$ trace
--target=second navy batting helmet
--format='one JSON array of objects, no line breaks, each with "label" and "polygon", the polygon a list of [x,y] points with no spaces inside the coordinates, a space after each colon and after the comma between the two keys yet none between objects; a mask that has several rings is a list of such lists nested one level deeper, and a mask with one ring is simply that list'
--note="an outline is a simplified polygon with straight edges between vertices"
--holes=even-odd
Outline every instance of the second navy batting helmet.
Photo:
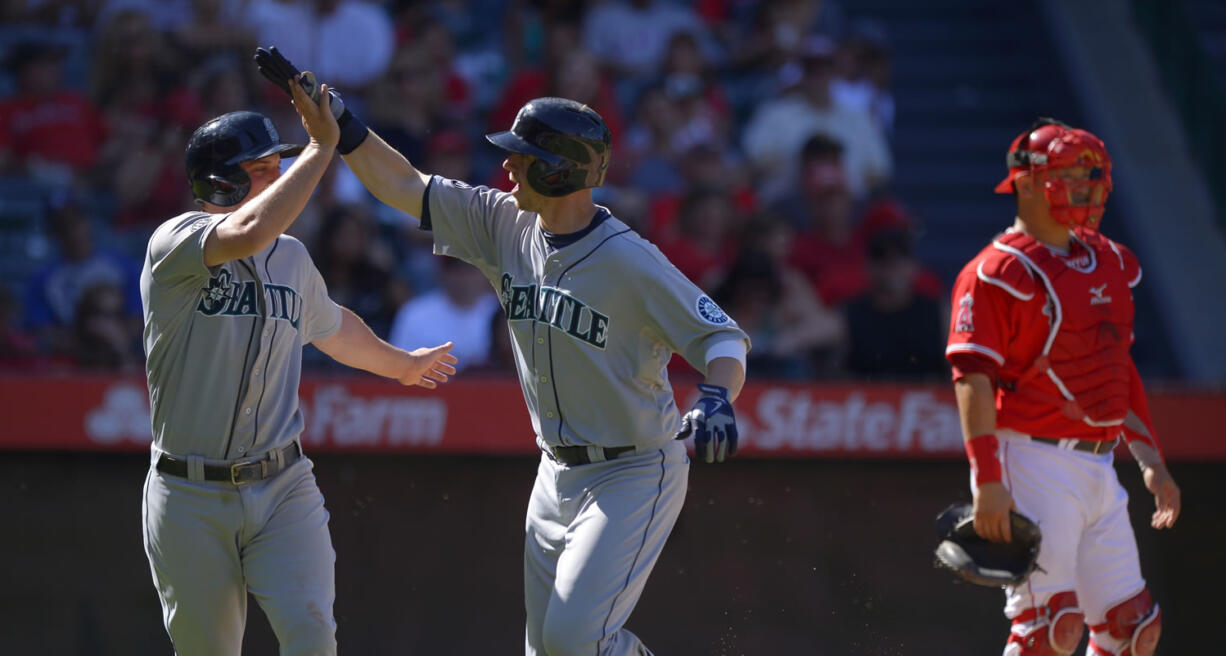
[{"label": "second navy batting helmet", "polygon": [[526,181],[533,190],[545,196],[558,197],[583,189],[602,185],[609,165],[611,150],[611,133],[601,116],[588,106],[569,99],[546,97],[532,100],[520,109],[510,130],[486,135],[490,142],[507,151],[535,156],[536,160],[527,168]]},{"label": "second navy batting helmet", "polygon": [[299,145],[281,143],[277,132],[270,119],[258,113],[247,111],[237,111],[218,116],[199,127],[189,139],[185,156],[186,169],[193,196],[199,202],[207,202],[223,207],[233,206],[242,202],[250,190],[251,180],[238,164],[278,153],[284,156],[295,156],[304,148]]}]

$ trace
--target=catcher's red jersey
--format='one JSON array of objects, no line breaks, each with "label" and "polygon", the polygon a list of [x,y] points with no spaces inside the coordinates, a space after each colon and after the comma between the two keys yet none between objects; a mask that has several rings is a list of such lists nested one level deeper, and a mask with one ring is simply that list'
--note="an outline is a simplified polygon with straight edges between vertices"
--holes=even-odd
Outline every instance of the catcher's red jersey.
[{"label": "catcher's red jersey", "polygon": [[[1019,231],[1004,232],[964,267],[954,285],[947,355],[958,377],[971,370],[987,373],[997,381],[997,426],[1032,435],[1113,440],[1120,432],[1131,408],[1152,432],[1138,376],[1129,355],[1134,314],[1131,290],[1141,279],[1140,265],[1130,251],[1093,231],[1076,230],[1067,253],[1059,253]],[[1128,438],[1143,437],[1129,432]]]}]

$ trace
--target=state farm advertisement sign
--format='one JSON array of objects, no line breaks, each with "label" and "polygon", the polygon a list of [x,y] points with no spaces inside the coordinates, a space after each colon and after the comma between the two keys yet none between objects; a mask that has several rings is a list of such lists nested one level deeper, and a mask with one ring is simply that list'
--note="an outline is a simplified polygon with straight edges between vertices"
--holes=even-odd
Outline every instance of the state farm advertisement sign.
[{"label": "state farm advertisement sign", "polygon": [[[309,377],[304,379],[299,393],[306,424],[302,442],[310,452],[388,452],[502,454],[531,454],[537,451],[518,382],[514,379],[458,379],[435,391],[402,387],[374,377]],[[960,458],[963,451],[958,416],[949,385],[776,384],[756,381],[748,384],[736,405],[743,457]],[[0,449],[145,450],[150,440],[148,396],[143,379],[95,377],[0,378]],[[1226,443],[1208,438],[1226,424],[1226,393],[1200,391],[1162,392],[1151,393],[1150,404],[1163,448],[1170,459],[1226,460]],[[697,394],[690,382],[678,382],[678,406],[688,409]]]}]

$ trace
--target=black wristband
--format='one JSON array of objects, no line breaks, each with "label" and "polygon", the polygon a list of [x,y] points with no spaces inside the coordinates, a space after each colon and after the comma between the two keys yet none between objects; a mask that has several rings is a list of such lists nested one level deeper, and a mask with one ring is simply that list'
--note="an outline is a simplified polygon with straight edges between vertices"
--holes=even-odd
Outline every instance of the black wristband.
[{"label": "black wristband", "polygon": [[339,133],[338,150],[343,156],[350,153],[362,144],[368,136],[369,130],[367,126],[350,111],[346,108],[338,120]]}]

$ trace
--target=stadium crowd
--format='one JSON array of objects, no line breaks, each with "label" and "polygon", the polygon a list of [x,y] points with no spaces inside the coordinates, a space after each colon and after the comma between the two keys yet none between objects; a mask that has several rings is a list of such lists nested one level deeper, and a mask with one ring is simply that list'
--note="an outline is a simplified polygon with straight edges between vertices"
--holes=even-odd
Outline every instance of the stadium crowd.
[{"label": "stadium crowd", "polygon": [[[889,36],[870,18],[851,16],[830,0],[605,0],[383,0],[10,0],[0,4],[0,276],[0,370],[141,372],[141,315],[137,279],[146,240],[156,224],[193,207],[183,168],[184,146],[195,126],[223,112],[252,108],[271,117],[286,142],[306,136],[282,94],[259,77],[250,59],[256,45],[277,45],[289,58],[339,90],[352,110],[423,171],[509,190],[499,153],[482,135],[509,127],[520,104],[535,96],[559,95],[585,102],[602,114],[614,133],[612,168],[594,198],[659,246],[674,264],[716,299],[751,335],[750,369],[755,377],[810,380],[851,377],[872,380],[943,379],[947,286],[913,255],[920,224],[890,191],[893,104]],[[495,295],[474,268],[430,254],[431,238],[411,218],[379,204],[338,160],[290,233],[308,245],[334,299],[358,312],[380,336],[400,345],[453,341],[468,372],[512,372],[509,345]]]}]

